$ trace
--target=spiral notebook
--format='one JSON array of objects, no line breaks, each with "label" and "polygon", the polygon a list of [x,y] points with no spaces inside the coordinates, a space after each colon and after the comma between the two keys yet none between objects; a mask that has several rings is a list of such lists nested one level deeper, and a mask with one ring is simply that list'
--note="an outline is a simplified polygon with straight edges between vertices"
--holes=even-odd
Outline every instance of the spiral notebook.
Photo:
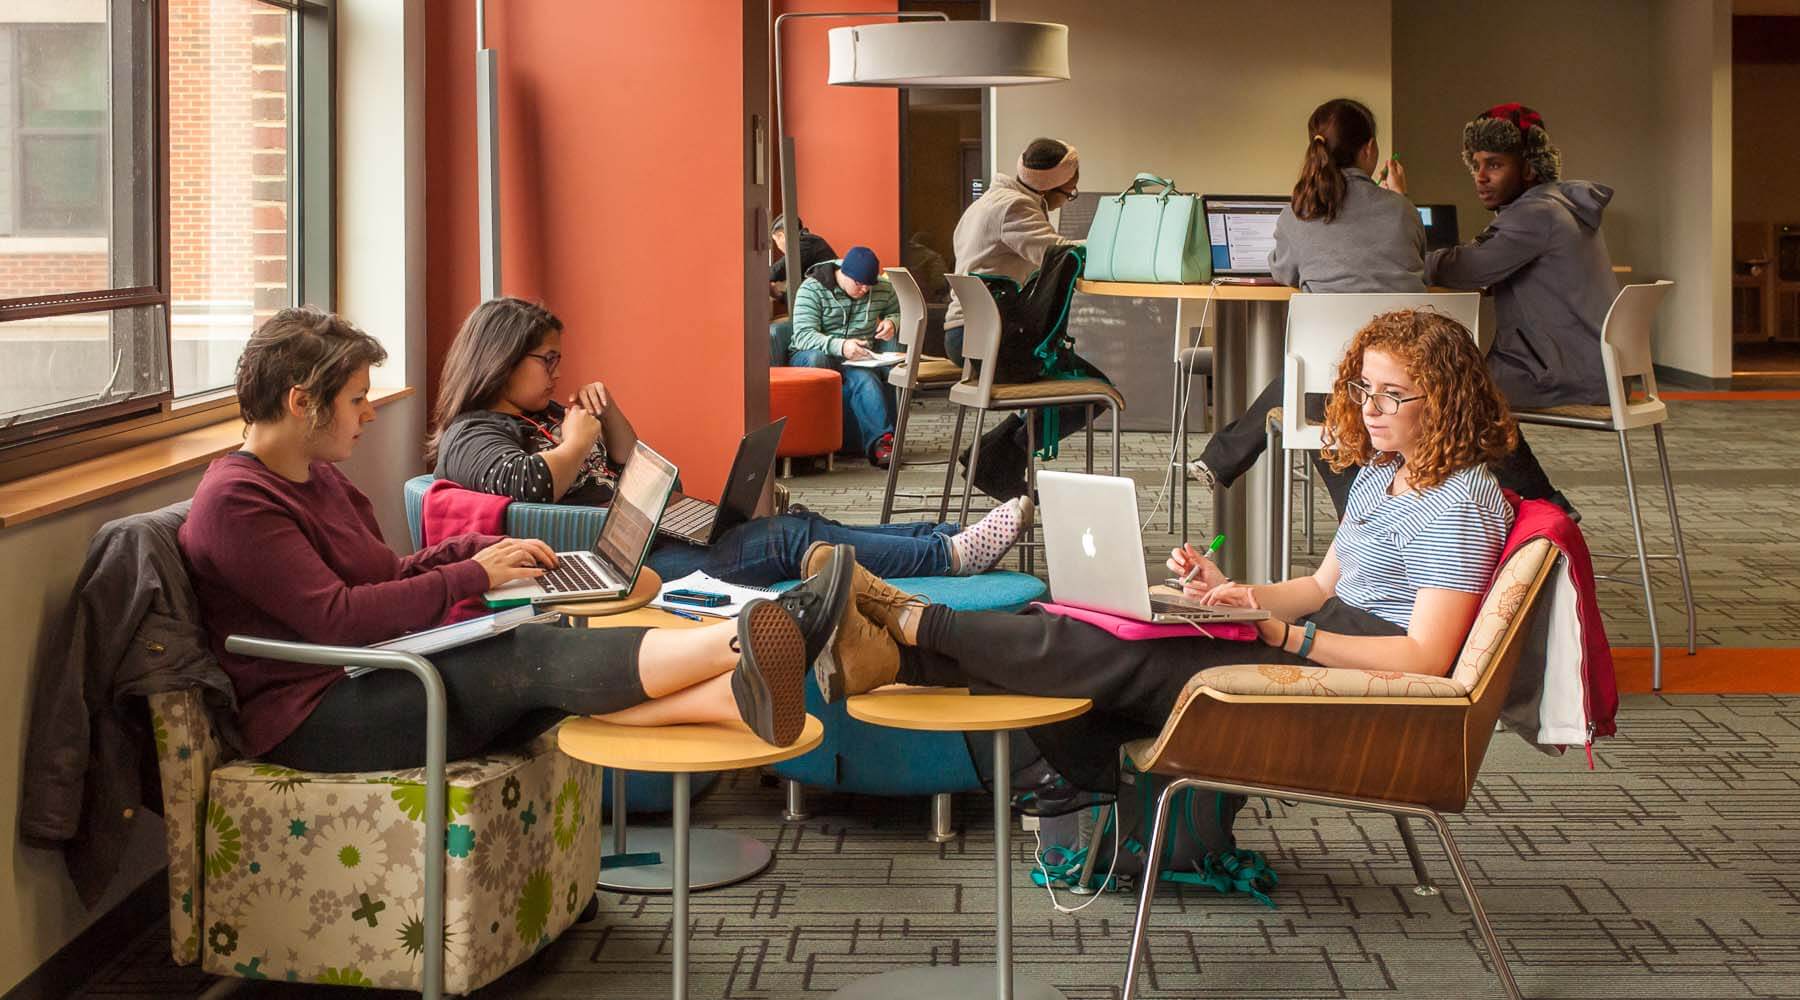
[{"label": "spiral notebook", "polygon": [[[696,571],[676,580],[665,582],[657,597],[649,603],[652,607],[724,618],[735,618],[750,600],[774,598],[776,592],[770,589],[729,583],[713,577],[702,571]],[[664,600],[669,591],[683,589],[725,595],[729,603],[712,607],[705,607]]]}]

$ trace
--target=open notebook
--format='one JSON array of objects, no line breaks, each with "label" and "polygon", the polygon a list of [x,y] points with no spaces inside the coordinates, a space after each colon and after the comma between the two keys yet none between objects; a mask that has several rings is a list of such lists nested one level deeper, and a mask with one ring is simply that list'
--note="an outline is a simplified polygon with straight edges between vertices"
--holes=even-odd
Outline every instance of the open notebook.
[{"label": "open notebook", "polygon": [[[650,602],[652,607],[726,618],[736,617],[750,600],[760,598],[767,599],[775,596],[775,592],[765,588],[733,584],[714,578],[702,571],[696,571],[673,581],[665,582],[657,598]],[[727,604],[711,607],[703,607],[664,600],[664,596],[671,590],[685,589],[724,595],[730,599]]]}]

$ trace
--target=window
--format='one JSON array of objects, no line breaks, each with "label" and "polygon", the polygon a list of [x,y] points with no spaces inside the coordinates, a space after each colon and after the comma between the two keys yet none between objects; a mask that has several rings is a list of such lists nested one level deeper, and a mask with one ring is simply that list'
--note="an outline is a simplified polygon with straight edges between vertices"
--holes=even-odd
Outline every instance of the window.
[{"label": "window", "polygon": [[0,479],[17,474],[8,458],[22,449],[100,425],[163,420],[229,396],[238,356],[253,330],[274,311],[303,300],[330,306],[332,8],[328,0],[8,0],[0,3]]}]

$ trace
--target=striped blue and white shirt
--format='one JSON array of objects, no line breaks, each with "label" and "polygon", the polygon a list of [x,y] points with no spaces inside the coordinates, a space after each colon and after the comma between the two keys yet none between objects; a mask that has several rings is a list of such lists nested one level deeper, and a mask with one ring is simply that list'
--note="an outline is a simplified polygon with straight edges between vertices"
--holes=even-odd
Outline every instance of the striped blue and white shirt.
[{"label": "striped blue and white shirt", "polygon": [[1335,543],[1341,571],[1335,593],[1341,600],[1408,629],[1418,591],[1426,587],[1483,594],[1490,583],[1515,515],[1494,477],[1485,465],[1463,469],[1433,488],[1388,495],[1398,465],[1365,466],[1353,481]]}]

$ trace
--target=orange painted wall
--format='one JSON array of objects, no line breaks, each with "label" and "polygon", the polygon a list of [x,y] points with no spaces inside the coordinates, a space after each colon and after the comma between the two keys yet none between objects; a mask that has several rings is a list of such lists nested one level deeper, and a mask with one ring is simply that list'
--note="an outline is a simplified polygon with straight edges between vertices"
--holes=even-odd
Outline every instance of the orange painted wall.
[{"label": "orange painted wall", "polygon": [[[487,45],[499,52],[503,285],[505,293],[543,300],[567,325],[561,390],[599,378],[606,382],[645,440],[682,467],[685,486],[700,496],[716,495],[742,432],[766,413],[766,379],[750,370],[766,365],[766,316],[746,318],[746,270],[752,263],[757,197],[746,193],[745,34],[755,34],[752,52],[767,45],[761,21],[719,0],[658,0],[654,3],[500,3],[487,5]],[[444,353],[464,316],[479,302],[473,0],[433,0],[427,31],[428,365],[434,387]]]},{"label": "orange painted wall", "polygon": [[[899,101],[903,92],[888,88],[831,87],[826,83],[829,64],[827,30],[857,24],[857,19],[790,20],[782,28],[786,132],[796,138],[796,170],[801,214],[811,229],[825,237],[840,254],[859,244],[871,247],[886,267],[899,265],[900,221]],[[898,10],[897,0],[845,4],[842,0],[774,0],[775,14],[839,9]],[[780,185],[777,173],[772,195],[779,204]]]}]

